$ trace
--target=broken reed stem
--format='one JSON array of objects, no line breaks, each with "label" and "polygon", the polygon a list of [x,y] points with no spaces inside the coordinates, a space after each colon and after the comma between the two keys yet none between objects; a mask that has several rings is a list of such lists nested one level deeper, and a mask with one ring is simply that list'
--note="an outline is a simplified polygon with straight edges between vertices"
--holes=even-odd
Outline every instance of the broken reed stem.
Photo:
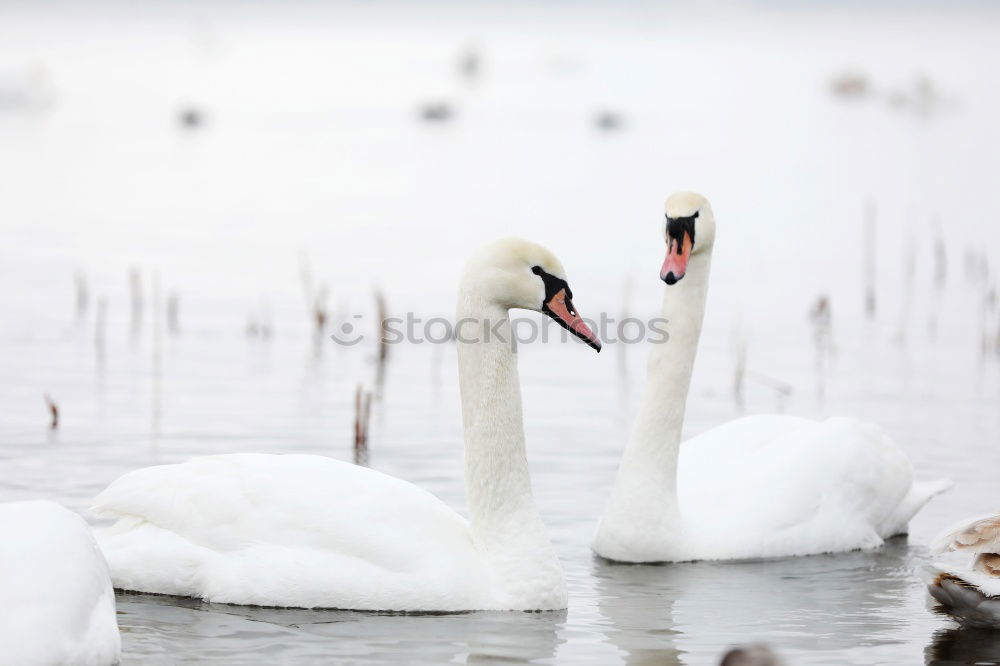
[{"label": "broken reed stem", "polygon": [[932,224],[935,233],[934,248],[934,280],[936,288],[940,288],[945,285],[947,278],[947,247],[939,219],[935,218]]},{"label": "broken reed stem", "polygon": [[167,327],[171,335],[176,335],[180,332],[179,321],[180,295],[176,292],[169,292],[167,299],[166,313],[167,317]]},{"label": "broken reed stem", "polygon": [[898,330],[895,337],[897,342],[901,344],[905,343],[912,305],[916,274],[917,254],[916,243],[913,236],[909,235],[903,246],[903,287]]},{"label": "broken reed stem", "polygon": [[56,430],[59,426],[59,410],[56,404],[48,394],[44,394],[44,399],[51,415],[50,430]]},{"label": "broken reed stem", "polygon": [[991,335],[989,325],[990,319],[997,307],[998,300],[996,286],[991,287],[984,283],[983,288],[983,294],[981,298],[981,314],[980,318],[981,322],[980,326],[981,332],[981,351],[984,358],[992,349],[1000,354],[1000,323],[998,323],[995,333],[996,340],[991,340]]},{"label": "broken reed stem", "polygon": [[384,294],[381,290],[377,289],[375,293],[376,305],[376,311],[378,327],[378,339],[379,343],[378,350],[378,359],[379,363],[384,363],[388,355],[388,346],[386,326],[387,312],[387,306]]},{"label": "broken reed stem", "polygon": [[876,311],[875,273],[876,269],[876,211],[874,202],[869,200],[865,205],[863,224],[863,244],[864,248],[863,263],[864,297],[864,305],[866,314],[869,319],[874,319]]},{"label": "broken reed stem", "polygon": [[364,391],[360,384],[356,388],[355,401],[354,444],[354,464],[367,466],[369,458],[368,449],[368,440],[371,400],[371,392]]},{"label": "broken reed stem", "polygon": [[89,292],[86,277],[83,271],[77,271],[75,275],[76,297],[76,307],[77,315],[82,317],[85,313],[89,302]]},{"label": "broken reed stem", "polygon": [[1000,356],[1000,320],[998,320],[996,328],[994,346],[994,351],[996,355]]},{"label": "broken reed stem", "polygon": [[825,294],[820,294],[809,315],[810,320],[813,326],[813,340],[814,344],[817,382],[817,394],[821,397],[825,394],[825,360],[827,355],[832,355],[833,351],[832,334],[832,311],[829,297]]},{"label": "broken reed stem", "polygon": [[476,49],[474,45],[468,45],[460,54],[458,62],[458,71],[460,76],[468,82],[472,82],[476,80],[480,74],[482,58],[480,52]]},{"label": "broken reed stem", "polygon": [[95,346],[99,352],[103,351],[105,339],[106,316],[107,310],[107,301],[105,297],[100,297],[97,302],[97,307],[95,321],[95,333],[94,331]]},{"label": "broken reed stem", "polygon": [[356,388],[354,405],[355,409],[354,430],[354,445],[356,450],[360,446],[363,440],[363,432],[361,420],[361,412],[362,388],[360,384]]},{"label": "broken reed stem", "polygon": [[269,308],[266,301],[263,300],[257,314],[251,312],[248,316],[245,333],[248,338],[258,338],[265,342],[271,339],[274,333]]},{"label": "broken reed stem", "polygon": [[162,412],[162,333],[161,310],[162,306],[161,283],[159,270],[153,270],[151,282],[152,295],[151,318],[153,345],[152,343],[152,430],[154,437],[158,436]]},{"label": "broken reed stem", "polygon": [[131,325],[133,334],[140,328],[143,308],[143,302],[141,273],[138,268],[131,268],[129,275],[131,314]]},{"label": "broken reed stem", "polygon": [[300,276],[307,309],[314,305],[314,298],[313,279],[308,257],[305,251],[300,250],[298,254],[300,269]]},{"label": "broken reed stem", "polygon": [[320,345],[327,324],[330,320],[327,306],[328,290],[325,285],[315,286],[314,278],[308,256],[305,251],[301,250],[298,255],[300,267],[300,275],[307,312],[307,316],[311,319],[315,333],[315,343],[317,354],[321,349]]},{"label": "broken reed stem", "polygon": [[321,337],[329,320],[329,315],[327,306],[328,294],[328,290],[325,285],[321,285],[319,289],[315,292],[313,303],[313,318],[317,335]]}]

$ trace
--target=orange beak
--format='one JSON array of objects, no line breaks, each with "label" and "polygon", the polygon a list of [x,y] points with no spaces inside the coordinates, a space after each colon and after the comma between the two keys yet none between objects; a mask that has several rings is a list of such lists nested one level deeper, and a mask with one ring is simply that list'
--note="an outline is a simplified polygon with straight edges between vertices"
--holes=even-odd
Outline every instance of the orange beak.
[{"label": "orange beak", "polygon": [[568,330],[598,352],[602,349],[602,343],[586,324],[576,311],[564,287],[558,291],[551,299],[543,304],[542,311],[558,322],[562,326]]},{"label": "orange beak", "polygon": [[660,272],[660,278],[669,285],[673,285],[684,277],[693,242],[690,233],[683,232],[680,239],[668,237],[667,253]]}]

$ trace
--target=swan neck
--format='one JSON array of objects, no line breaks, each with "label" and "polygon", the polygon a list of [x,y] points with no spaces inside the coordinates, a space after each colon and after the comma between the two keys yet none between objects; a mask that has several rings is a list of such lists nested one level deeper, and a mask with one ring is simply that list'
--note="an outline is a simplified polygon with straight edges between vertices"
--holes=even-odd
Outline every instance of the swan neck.
[{"label": "swan neck", "polygon": [[646,385],[633,431],[626,447],[617,485],[645,490],[654,489],[661,494],[651,505],[666,506],[669,514],[677,515],[677,465],[686,405],[704,314],[711,260],[709,253],[691,257],[686,275],[680,282],[664,288],[661,317],[666,320],[667,340],[653,346],[648,360]]},{"label": "swan neck", "polygon": [[472,288],[459,302],[458,321],[463,322],[458,347],[460,385],[465,443],[465,479],[471,528],[475,539],[497,569],[511,576],[521,564],[539,565],[539,554],[558,565],[532,494],[523,427],[521,394],[515,353],[511,343],[511,330],[507,308],[478,296]]}]

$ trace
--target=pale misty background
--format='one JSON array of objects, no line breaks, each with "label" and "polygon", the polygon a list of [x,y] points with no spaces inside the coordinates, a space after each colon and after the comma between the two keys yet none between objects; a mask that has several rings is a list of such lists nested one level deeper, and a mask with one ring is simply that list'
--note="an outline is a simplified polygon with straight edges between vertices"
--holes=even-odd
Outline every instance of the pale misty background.
[{"label": "pale misty background", "polygon": [[[1000,351],[997,285],[1000,17],[989,3],[609,3],[218,3],[4,3],[0,12],[0,500],[47,496],[82,512],[95,492],[128,469],[210,452],[308,451],[350,460],[356,385],[374,390],[371,466],[421,484],[457,508],[463,507],[460,421],[453,346],[396,345],[380,369],[374,335],[375,292],[384,293],[389,315],[451,316],[462,262],[477,245],[503,235],[522,235],[551,247],[564,262],[581,313],[648,318],[659,313],[663,199],[673,190],[694,189],[711,199],[718,223],[709,305],[688,411],[689,436],[744,413],[779,411],[815,417],[848,414],[880,423],[909,454],[918,478],[952,477],[958,484],[915,519],[910,539],[880,551],[770,563],[634,568],[596,563],[587,548],[642,388],[647,347],[608,345],[600,356],[574,343],[521,346],[520,363],[534,490],[571,581],[569,613],[529,617],[494,614],[420,618],[230,608],[144,597],[118,598],[127,661],[334,659],[377,662],[404,653],[412,663],[504,658],[601,663],[711,663],[732,643],[766,640],[794,663],[933,663],[943,648],[992,659],[996,646],[928,613],[912,569],[925,559],[929,537],[953,520],[999,506],[991,472],[1000,461]],[[338,347],[325,336],[357,313],[369,339],[353,348]],[[824,295],[832,316],[826,329],[809,314]],[[49,431],[45,394],[59,405],[60,429]],[[865,314],[865,289],[872,284],[875,314]],[[316,334],[315,310],[327,316],[323,333]]]}]

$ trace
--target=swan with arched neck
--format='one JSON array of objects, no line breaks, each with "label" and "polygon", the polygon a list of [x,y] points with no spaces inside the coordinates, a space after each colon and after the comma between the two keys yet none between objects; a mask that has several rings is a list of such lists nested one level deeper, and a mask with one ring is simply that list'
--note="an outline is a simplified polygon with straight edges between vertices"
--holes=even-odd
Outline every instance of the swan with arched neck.
[{"label": "swan with arched neck", "polygon": [[391,611],[540,610],[565,609],[568,596],[563,573],[533,499],[525,448],[519,382],[508,311],[514,307],[544,312],[598,351],[601,344],[576,312],[564,268],[551,252],[529,241],[508,238],[485,247],[469,261],[459,285],[458,322],[464,322],[458,338],[459,370],[465,441],[465,476],[469,513],[468,521],[423,488],[379,472],[321,456],[248,454],[208,456],[134,471],[118,479],[96,498],[93,511],[118,521],[99,536],[117,588],[194,597],[217,603]]}]

